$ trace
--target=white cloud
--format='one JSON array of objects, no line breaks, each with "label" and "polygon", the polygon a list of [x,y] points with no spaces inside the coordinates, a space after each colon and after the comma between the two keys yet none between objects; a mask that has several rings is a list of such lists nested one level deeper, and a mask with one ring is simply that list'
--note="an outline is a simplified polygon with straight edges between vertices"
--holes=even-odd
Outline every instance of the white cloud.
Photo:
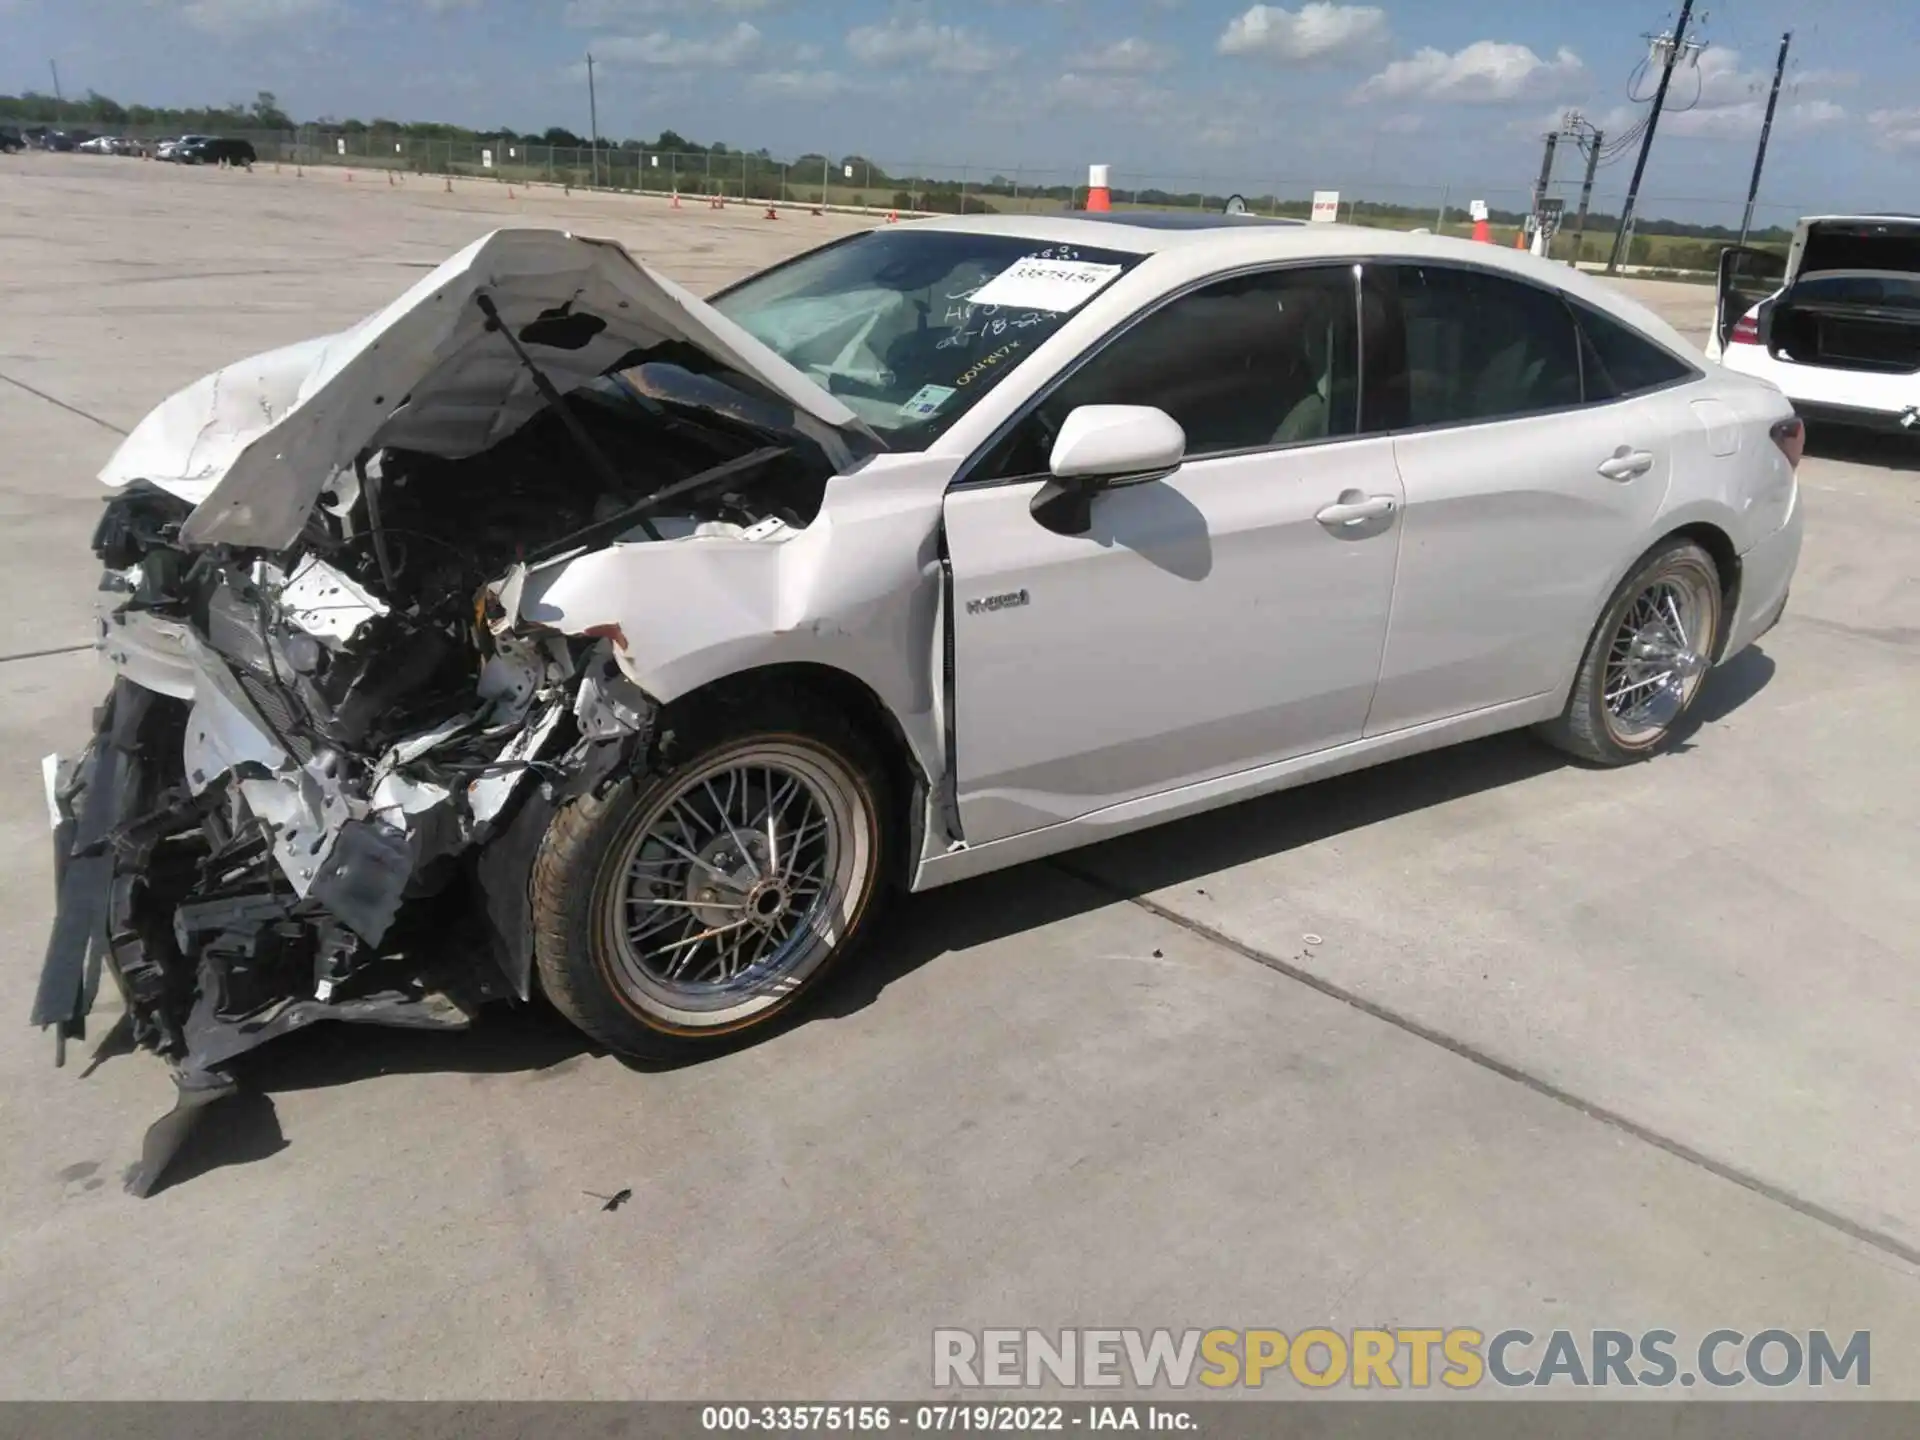
[{"label": "white cloud", "polygon": [[1353,6],[1311,0],[1295,12],[1277,6],[1255,4],[1230,22],[1216,44],[1218,52],[1227,55],[1255,55],[1294,65],[1334,61],[1373,51],[1390,40],[1390,29],[1385,10],[1372,6]]},{"label": "white cloud", "polygon": [[1489,103],[1562,93],[1586,80],[1585,65],[1572,50],[1562,47],[1550,61],[1523,45],[1481,40],[1452,54],[1433,48],[1423,48],[1410,58],[1393,62],[1358,88],[1352,97],[1358,101],[1415,97],[1466,103]]},{"label": "white cloud", "polygon": [[782,0],[569,0],[562,12],[562,23],[575,28],[607,28],[665,16],[684,16],[745,15],[763,13],[776,7]]},{"label": "white cloud", "polygon": [[179,14],[187,24],[216,35],[230,35],[246,32],[268,30],[296,21],[311,19],[335,10],[335,0],[189,0],[179,7]]},{"label": "white cloud", "polygon": [[1128,37],[1113,42],[1078,61],[1083,69],[1111,73],[1142,73],[1164,69],[1172,62],[1173,54],[1167,48],[1137,37]]},{"label": "white cloud", "polygon": [[790,69],[755,73],[748,79],[748,87],[752,92],[765,97],[777,99],[815,101],[829,99],[845,93],[854,87],[852,81],[845,75],[835,71]]},{"label": "white cloud", "polygon": [[961,27],[939,24],[923,16],[909,17],[896,14],[882,24],[856,27],[846,35],[846,47],[853,56],[863,62],[880,65],[922,62],[930,69],[972,74],[989,71],[1015,53],[1001,50]]},{"label": "white cloud", "polygon": [[593,47],[594,60],[616,65],[627,64],[663,68],[731,68],[747,62],[759,52],[763,35],[751,22],[740,21],[732,29],[707,39],[679,38],[663,30],[636,36],[615,36],[596,41]]},{"label": "white cloud", "polygon": [[1874,133],[1875,144],[1889,151],[1920,151],[1920,108],[1907,109],[1883,109],[1872,112],[1867,116],[1867,123]]},{"label": "white cloud", "polygon": [[[1692,109],[1663,116],[1662,133],[1705,139],[1741,139],[1757,136],[1765,117],[1765,99],[1754,99],[1738,103]],[[1848,117],[1844,108],[1824,98],[1779,106],[1775,119],[1775,134],[1839,123]]]},{"label": "white cloud", "polygon": [[1068,71],[1055,79],[1048,88],[1046,98],[1053,107],[1099,111],[1124,111],[1136,115],[1162,112],[1174,100],[1171,92],[1159,87],[1145,87],[1132,83],[1115,81],[1109,74],[1088,75]]}]

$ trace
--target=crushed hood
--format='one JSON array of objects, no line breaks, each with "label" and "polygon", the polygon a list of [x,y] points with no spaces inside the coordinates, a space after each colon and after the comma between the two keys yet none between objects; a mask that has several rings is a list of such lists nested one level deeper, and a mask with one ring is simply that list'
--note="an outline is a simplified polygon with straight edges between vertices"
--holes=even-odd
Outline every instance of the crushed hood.
[{"label": "crushed hood", "polygon": [[187,545],[225,544],[278,550],[291,544],[332,479],[366,449],[390,444],[455,459],[487,450],[539,413],[546,405],[504,338],[489,332],[474,297],[483,292],[553,384],[563,394],[598,377],[634,351],[679,341],[767,388],[813,422],[844,435],[870,436],[853,411],[740,327],[612,242],[546,229],[497,230],[458,252],[390,305],[347,330],[252,357],[209,375],[160,404],[123,442],[98,477],[113,488],[143,479],[197,505],[180,534]]}]

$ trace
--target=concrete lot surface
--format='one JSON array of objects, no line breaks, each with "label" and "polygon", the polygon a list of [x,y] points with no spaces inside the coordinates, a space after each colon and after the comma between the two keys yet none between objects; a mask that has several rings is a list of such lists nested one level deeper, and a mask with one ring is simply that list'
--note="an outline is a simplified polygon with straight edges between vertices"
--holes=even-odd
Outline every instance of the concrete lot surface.
[{"label": "concrete lot surface", "polygon": [[[0,884],[0,1220],[0,1397],[902,1397],[929,1392],[933,1327],[1423,1325],[1592,1329],[1872,1331],[1873,1396],[1920,1397],[1920,839],[1920,453],[1819,441],[1805,468],[1807,550],[1784,624],[1709,683],[1696,729],[1673,755],[1622,773],[1574,769],[1523,737],[1505,737],[1299,791],[904,903],[869,960],[806,1023],[741,1055],[652,1074],[597,1054],[542,1014],[491,1015],[468,1036],[324,1028],[266,1048],[160,1195],[138,1203],[118,1186],[146,1125],[172,1102],[164,1066],[143,1055],[52,1068],[52,1042],[24,1025],[52,907],[40,755],[77,746],[105,681],[88,644],[96,470],[124,430],[167,393],[230,359],[357,320],[467,240],[519,217],[612,235],[699,290],[862,222],[539,192],[196,170],[73,155],[0,159],[0,817],[10,860]],[[1646,284],[1635,290],[1699,333],[1704,291]],[[611,1214],[590,1195],[634,1192]]]}]

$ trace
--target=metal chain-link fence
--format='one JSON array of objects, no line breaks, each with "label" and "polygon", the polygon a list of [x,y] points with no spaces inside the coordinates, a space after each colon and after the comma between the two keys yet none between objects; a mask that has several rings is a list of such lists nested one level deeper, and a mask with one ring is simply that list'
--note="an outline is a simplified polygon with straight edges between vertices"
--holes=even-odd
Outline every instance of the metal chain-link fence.
[{"label": "metal chain-link fence", "polygon": [[[1087,195],[1085,166],[942,164],[914,160],[804,154],[784,159],[765,152],[652,150],[638,146],[555,147],[514,138],[462,140],[417,137],[383,129],[306,127],[294,132],[242,132],[264,165],[329,166],[657,195],[716,196],[738,201],[904,213],[1019,213],[1082,209]],[[1197,167],[1131,177],[1123,163],[1114,166],[1115,209],[1220,210],[1237,194],[1254,214],[1306,218],[1316,189],[1341,191],[1340,219],[1352,223],[1462,235],[1472,232],[1469,201],[1487,202],[1497,243],[1513,244],[1533,200],[1530,186],[1460,188],[1442,184],[1404,184],[1337,175],[1261,175]],[[1548,192],[1566,203],[1565,223],[1552,249],[1557,258],[1602,262],[1613,244],[1612,217],[1622,209],[1622,193],[1596,190],[1585,236],[1578,235],[1579,181],[1563,176]],[[1712,270],[1727,239],[1667,234],[1657,219],[1647,219],[1633,238],[1626,260],[1634,266],[1696,271]],[[1657,217],[1662,208],[1724,214],[1723,224],[1736,225],[1745,196],[1642,195],[1638,213]],[[1766,201],[1757,212],[1756,227],[1792,227],[1803,208]]]}]

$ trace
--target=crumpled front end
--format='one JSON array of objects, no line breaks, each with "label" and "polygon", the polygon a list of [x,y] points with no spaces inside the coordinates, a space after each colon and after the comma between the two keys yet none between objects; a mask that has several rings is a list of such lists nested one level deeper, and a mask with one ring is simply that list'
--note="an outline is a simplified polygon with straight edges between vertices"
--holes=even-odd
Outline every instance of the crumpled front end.
[{"label": "crumpled front end", "polygon": [[767,428],[676,399],[689,377],[673,366],[642,366],[584,390],[481,453],[456,459],[391,446],[368,450],[330,480],[293,546],[271,551],[183,540],[195,507],[172,489],[135,481],[110,500],[93,542],[102,564],[99,643],[117,675],[83,751],[46,762],[59,900],[32,1019],[66,1041],[81,1036],[104,971],[120,986],[134,1040],[173,1063],[181,1101],[152,1131],[128,1188],[149,1192],[205,1104],[233,1090],[231,1061],[276,1037],[321,1021],[460,1028],[486,1000],[529,997],[532,967],[527,878],[556,809],[646,763],[658,707],[621,666],[625,637],[611,626],[580,631],[522,618],[522,589],[606,547],[723,539],[776,546],[813,520],[834,465],[805,441],[771,445]]}]

